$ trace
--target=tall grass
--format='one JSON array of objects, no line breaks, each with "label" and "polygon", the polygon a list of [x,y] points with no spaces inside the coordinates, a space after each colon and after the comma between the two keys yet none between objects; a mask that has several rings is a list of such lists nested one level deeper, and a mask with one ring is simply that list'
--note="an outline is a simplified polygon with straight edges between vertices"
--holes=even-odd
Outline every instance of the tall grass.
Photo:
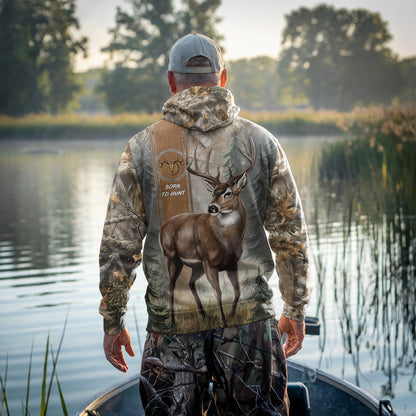
[{"label": "tall grass", "polygon": [[342,133],[342,126],[347,115],[336,111],[332,111],[322,110],[318,111],[310,110],[287,110],[278,112],[241,112],[241,116],[252,120],[278,135],[334,135],[338,135]]},{"label": "tall grass", "polygon": [[108,115],[100,114],[92,115],[74,114],[53,115],[47,114],[30,114],[23,117],[15,118],[7,116],[0,116],[0,138],[16,138],[35,139],[50,138],[54,139],[65,138],[80,138],[85,139],[106,138],[129,137],[161,117],[157,114],[150,115],[146,114],[134,114],[128,113],[117,115]]},{"label": "tall grass", "polygon": [[[360,350],[367,348],[377,356],[380,369],[384,371],[388,379],[381,393],[393,396],[393,385],[398,376],[397,368],[402,365],[413,369],[413,376],[409,384],[410,389],[416,388],[416,364],[414,360],[416,349],[416,142],[416,109],[411,107],[392,109],[375,109],[364,111],[358,116],[346,122],[344,128],[352,138],[331,144],[324,152],[319,168],[322,187],[335,194],[341,210],[342,235],[332,247],[331,268],[320,266],[317,271],[326,274],[319,278],[319,282],[334,276],[334,295],[339,308],[345,349],[351,354],[356,370],[356,382],[358,382]],[[325,207],[320,206],[321,214]],[[319,258],[320,264],[326,261]]]},{"label": "tall grass", "polygon": [[410,214],[415,214],[416,198],[416,171],[415,167],[416,153],[416,106],[391,109],[373,109],[363,110],[355,117],[344,120],[343,128],[353,139],[337,142],[327,148],[323,155],[320,168],[321,179],[332,180],[336,179],[349,180],[357,184],[359,193],[366,195],[369,191],[376,198],[378,206],[371,205],[381,212],[396,212],[402,210]]},{"label": "tall grass", "polygon": [[[162,114],[138,114],[128,113],[116,115],[107,115],[101,114],[91,115],[74,113],[54,116],[47,114],[30,114],[23,117],[15,118],[0,115],[0,138],[32,138],[36,139],[43,138],[102,138],[129,137],[160,118]],[[301,111],[290,110],[271,113],[265,112],[255,113],[242,112],[241,115],[261,124],[266,128],[278,134],[307,135],[341,134],[341,126],[345,115],[335,111],[319,111],[305,110]]]},{"label": "tall grass", "polygon": [[[46,416],[47,414],[54,378],[56,381],[63,415],[68,416],[68,412],[61,387],[56,370],[58,360],[64,337],[68,317],[67,316],[64,326],[56,354],[54,354],[52,346],[50,344],[50,339],[48,334],[46,344],[43,367],[43,373],[40,397],[40,403],[39,416]],[[7,358],[4,379],[3,378],[0,371],[0,384],[2,393],[2,397],[0,411],[0,416],[6,415],[9,416],[11,415],[8,403],[7,394],[8,359]],[[32,342],[31,354],[30,352],[25,401],[22,405],[22,414],[26,416],[31,415],[29,408],[29,400],[31,388],[31,376],[32,368],[33,348],[34,346]],[[50,375],[48,378],[48,366],[52,363],[52,370]]]}]

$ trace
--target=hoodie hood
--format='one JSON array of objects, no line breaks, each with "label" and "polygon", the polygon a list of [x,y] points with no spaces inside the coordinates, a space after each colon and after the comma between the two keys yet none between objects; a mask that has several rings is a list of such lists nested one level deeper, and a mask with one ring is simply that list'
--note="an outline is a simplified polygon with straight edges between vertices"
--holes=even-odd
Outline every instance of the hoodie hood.
[{"label": "hoodie hood", "polygon": [[240,108],[234,104],[234,98],[230,91],[225,88],[217,86],[209,87],[194,86],[188,89],[181,91],[170,98],[166,101],[162,109],[164,119],[189,129],[198,130],[205,132],[224,127],[230,124],[238,115]]}]

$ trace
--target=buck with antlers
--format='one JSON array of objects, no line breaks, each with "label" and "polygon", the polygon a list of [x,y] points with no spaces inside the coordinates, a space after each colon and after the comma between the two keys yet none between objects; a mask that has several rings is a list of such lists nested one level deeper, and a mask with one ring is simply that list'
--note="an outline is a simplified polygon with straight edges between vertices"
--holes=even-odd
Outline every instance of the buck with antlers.
[{"label": "buck with antlers", "polygon": [[[174,216],[161,227],[160,240],[167,263],[170,282],[170,303],[172,324],[174,321],[174,295],[175,285],[184,265],[192,269],[189,286],[202,316],[207,316],[194,284],[205,274],[215,293],[221,326],[224,327],[226,322],[221,301],[221,290],[219,280],[219,271],[225,271],[233,287],[235,294],[230,316],[234,317],[240,294],[240,288],[238,276],[238,262],[243,250],[243,242],[247,219],[246,211],[240,194],[247,182],[247,174],[254,168],[256,157],[256,146],[251,138],[246,146],[243,142],[244,149],[237,147],[240,152],[249,162],[249,167],[243,171],[233,176],[229,168],[230,176],[227,182],[221,182],[219,169],[216,177],[210,175],[208,167],[211,151],[208,152],[206,173],[201,172],[196,158],[197,148],[194,153],[194,159],[186,165],[189,172],[203,179],[213,194],[213,198],[208,207],[208,213],[185,213]],[[194,164],[195,168],[190,167]]]}]

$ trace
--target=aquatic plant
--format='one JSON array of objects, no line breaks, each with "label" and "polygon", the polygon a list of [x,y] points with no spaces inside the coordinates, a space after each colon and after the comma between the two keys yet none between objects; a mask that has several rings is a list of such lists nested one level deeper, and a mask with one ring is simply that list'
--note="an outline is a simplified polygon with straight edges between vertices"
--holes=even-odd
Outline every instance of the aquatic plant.
[{"label": "aquatic plant", "polygon": [[350,138],[334,143],[324,150],[320,166],[320,179],[325,180],[332,180],[336,179],[351,180],[360,186],[363,196],[370,190],[374,195],[383,212],[397,212],[398,207],[404,209],[406,213],[414,214],[414,208],[416,204],[416,170],[414,164],[416,157],[416,107],[409,106],[397,108],[381,109],[377,108],[362,110],[357,114],[344,118],[340,125]]},{"label": "aquatic plant", "polygon": [[[401,366],[413,368],[413,376],[409,383],[410,390],[415,387],[416,375],[416,364],[414,360],[416,345],[416,168],[416,107],[402,107],[387,109],[373,109],[365,111],[345,123],[343,127],[350,137],[329,145],[324,151],[319,167],[321,185],[335,195],[341,212],[342,236],[332,248],[332,259],[320,258],[320,263],[330,262],[333,266],[331,273],[334,277],[334,296],[339,307],[340,321],[346,351],[351,354],[356,371],[356,382],[358,383],[360,349],[365,347],[376,353],[378,366],[387,375],[387,382],[383,389],[383,395],[393,395],[393,384],[398,375],[397,368]],[[327,274],[318,281],[329,278],[326,265],[316,269]],[[320,206],[320,216],[325,208]]]},{"label": "aquatic plant", "polygon": [[[67,321],[67,317],[65,323],[55,357],[51,344],[50,346],[50,336],[47,337],[44,359],[40,403],[39,416],[46,416],[52,389],[54,379],[56,379],[61,405],[63,415],[68,416],[68,412],[61,387],[56,370],[58,360],[65,332]],[[6,415],[9,416],[11,415],[8,403],[7,394],[7,389],[8,358],[7,357],[4,380],[0,372],[0,384],[2,393],[2,397],[0,411],[0,416]],[[31,376],[32,368],[33,348],[34,346],[32,342],[31,354],[30,352],[25,402],[22,405],[22,414],[26,416],[30,415],[29,406],[29,399],[31,387]],[[48,382],[48,365],[50,361],[49,354],[52,356],[52,369]]]},{"label": "aquatic plant", "polygon": [[129,137],[160,118],[160,114],[137,114],[127,113],[115,115],[99,114],[74,114],[67,114],[56,115],[46,114],[31,114],[21,117],[14,118],[0,114],[0,138],[21,138],[30,139],[49,138],[53,139],[68,138],[81,138],[85,139],[104,138]]},{"label": "aquatic plant", "polygon": [[[74,113],[57,115],[43,114],[32,114],[14,118],[0,114],[0,138],[23,138],[27,139],[34,138],[50,138],[54,139],[65,138],[81,138],[85,139],[100,138],[128,137],[161,118],[161,114],[127,113],[110,115],[106,114],[78,114]],[[280,112],[242,112],[241,115],[257,122],[278,135],[286,134],[299,135],[338,134],[342,132],[340,126],[345,115],[336,111],[289,110]]]},{"label": "aquatic plant", "polygon": [[241,116],[247,118],[256,122],[273,132],[278,136],[285,135],[338,135],[342,133],[341,126],[346,115],[337,111],[323,110],[317,111],[305,109],[306,110],[288,110],[277,112],[242,112]]}]

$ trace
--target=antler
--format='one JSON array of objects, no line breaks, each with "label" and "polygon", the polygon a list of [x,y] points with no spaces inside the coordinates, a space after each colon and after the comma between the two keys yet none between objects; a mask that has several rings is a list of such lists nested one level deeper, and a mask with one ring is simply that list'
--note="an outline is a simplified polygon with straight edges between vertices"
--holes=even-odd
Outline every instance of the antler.
[{"label": "antler", "polygon": [[[196,155],[198,146],[196,146],[194,152],[194,156],[192,161],[190,162],[187,161],[187,170],[191,173],[203,179],[210,185],[214,188],[221,183],[220,180],[220,172],[218,166],[217,177],[212,176],[209,172],[209,164],[212,148],[209,149],[207,159],[207,172],[205,173],[200,170],[197,159]],[[242,172],[237,175],[233,176],[230,168],[228,168],[230,177],[230,179],[236,178],[240,176],[244,173],[248,173],[254,168],[257,154],[256,146],[252,138],[250,136],[247,144],[239,140],[243,147],[243,149],[237,146],[237,150],[250,162],[250,166]],[[195,169],[190,166],[194,163]]]},{"label": "antler", "polygon": [[238,147],[239,148],[237,148],[244,157],[250,162],[250,166],[245,170],[245,173],[248,173],[254,168],[257,154],[256,147],[252,138],[253,137],[249,137],[249,142],[248,140],[249,145],[245,144],[245,143],[240,141],[244,147],[244,151]]},{"label": "antler", "polygon": [[248,145],[238,139],[243,146],[244,148],[243,150],[240,148],[236,146],[237,150],[250,162],[250,166],[246,169],[236,175],[233,176],[230,168],[228,168],[229,170],[229,178],[228,183],[232,182],[237,178],[241,177],[244,173],[246,174],[248,173],[254,168],[257,154],[256,147],[252,137],[249,137]]},{"label": "antler", "polygon": [[[198,163],[196,155],[198,146],[195,147],[195,148],[193,160],[189,163],[187,165],[187,170],[191,173],[203,179],[210,185],[215,188],[216,186],[220,184],[220,179],[219,181],[220,176],[219,167],[218,168],[218,172],[216,177],[213,176],[209,174],[209,162],[211,154],[212,148],[209,149],[207,160],[207,172],[205,173],[201,172],[198,166]],[[195,170],[191,168],[191,166],[195,161]]]}]

